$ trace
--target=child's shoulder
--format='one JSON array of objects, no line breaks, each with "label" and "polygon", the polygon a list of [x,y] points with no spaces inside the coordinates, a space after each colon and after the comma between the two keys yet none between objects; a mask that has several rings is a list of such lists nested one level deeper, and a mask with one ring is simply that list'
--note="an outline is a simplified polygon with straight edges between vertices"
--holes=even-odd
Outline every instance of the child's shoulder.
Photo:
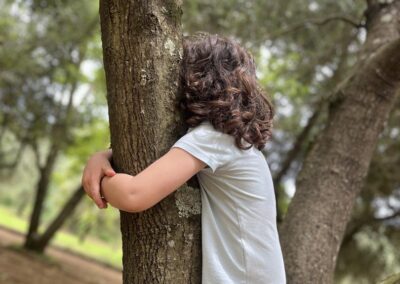
[{"label": "child's shoulder", "polygon": [[187,131],[187,133],[191,133],[193,135],[205,137],[205,136],[209,136],[215,138],[219,137],[219,138],[223,139],[227,139],[229,140],[231,136],[218,130],[207,120],[205,120],[198,125],[194,127],[189,127]]},{"label": "child's shoulder", "polygon": [[202,121],[200,124],[196,125],[198,126],[190,127],[188,128],[188,132],[199,129],[209,129],[211,127],[214,129],[213,125],[207,120]]},{"label": "child's shoulder", "polygon": [[[186,135],[192,136],[194,140],[201,141],[208,144],[211,143],[216,143],[220,145],[220,149],[222,147],[228,148],[232,152],[242,153],[247,152],[236,147],[235,142],[235,137],[229,134],[223,132],[215,128],[212,123],[207,120],[202,122],[198,125],[194,127],[189,128]],[[248,146],[248,143],[242,139],[243,143]]]}]

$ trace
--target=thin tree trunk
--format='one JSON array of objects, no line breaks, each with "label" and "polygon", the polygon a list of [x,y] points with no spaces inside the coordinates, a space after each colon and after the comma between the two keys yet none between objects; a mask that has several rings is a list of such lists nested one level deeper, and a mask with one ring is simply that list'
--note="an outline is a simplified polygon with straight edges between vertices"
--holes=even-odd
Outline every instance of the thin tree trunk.
[{"label": "thin tree trunk", "polygon": [[37,145],[33,143],[33,149],[36,156],[36,162],[40,175],[36,190],[35,200],[30,220],[29,227],[24,244],[24,248],[38,252],[42,252],[44,248],[41,247],[40,242],[40,237],[38,230],[43,207],[47,194],[51,176],[57,158],[59,153],[65,146],[66,141],[65,141],[71,118],[73,106],[73,100],[76,94],[77,82],[72,84],[69,94],[68,104],[63,109],[60,104],[60,108],[57,112],[58,114],[57,121],[53,126],[52,131],[51,144],[44,166],[41,166],[40,159],[40,153]]},{"label": "thin tree trunk", "polygon": [[[100,10],[103,50],[107,87],[107,98],[109,109],[111,140],[113,151],[113,160],[116,170],[135,175],[145,168],[166,152],[179,136],[185,133],[183,121],[177,106],[179,64],[182,52],[181,41],[181,1],[170,0],[162,1],[100,0]],[[201,283],[200,197],[198,188],[185,185],[174,194],[168,197],[154,207],[141,213],[131,214],[121,211],[121,227],[123,246],[123,283]]]},{"label": "thin tree trunk", "polygon": [[[36,251],[37,249],[37,242],[39,238],[38,230],[40,223],[40,219],[45,199],[47,195],[48,186],[50,181],[51,173],[52,173],[55,162],[58,155],[59,149],[57,144],[53,144],[50,149],[44,166],[40,168],[40,175],[39,180],[37,184],[34,204],[30,220],[28,232],[25,240],[24,247],[28,249]],[[40,164],[39,160],[37,164]]]},{"label": "thin tree trunk", "polygon": [[338,251],[348,222],[351,217],[353,204],[362,187],[380,133],[394,103],[396,94],[400,87],[400,17],[400,1],[395,1],[390,4],[380,4],[370,0],[371,4],[366,12],[368,33],[364,47],[360,54],[360,61],[351,74],[340,86],[330,102],[330,111],[326,127],[320,134],[305,160],[297,181],[295,194],[281,228],[281,240],[284,254],[288,283],[332,283]]},{"label": "thin tree trunk", "polygon": [[84,195],[84,190],[80,185],[75,191],[68,200],[62,209],[43,234],[35,240],[35,251],[39,252],[43,252],[55,234],[62,226],[70,215],[72,214],[76,207],[79,203]]}]

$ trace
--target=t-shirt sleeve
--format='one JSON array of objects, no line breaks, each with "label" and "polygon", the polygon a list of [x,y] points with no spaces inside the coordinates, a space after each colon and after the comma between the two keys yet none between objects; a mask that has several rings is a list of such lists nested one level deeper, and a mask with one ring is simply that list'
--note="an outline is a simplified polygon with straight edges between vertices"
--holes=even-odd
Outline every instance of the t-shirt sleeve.
[{"label": "t-shirt sleeve", "polygon": [[232,154],[231,150],[233,137],[203,125],[199,125],[189,131],[171,146],[171,148],[176,147],[180,148],[206,163],[211,169],[213,173],[220,167],[229,161]]}]

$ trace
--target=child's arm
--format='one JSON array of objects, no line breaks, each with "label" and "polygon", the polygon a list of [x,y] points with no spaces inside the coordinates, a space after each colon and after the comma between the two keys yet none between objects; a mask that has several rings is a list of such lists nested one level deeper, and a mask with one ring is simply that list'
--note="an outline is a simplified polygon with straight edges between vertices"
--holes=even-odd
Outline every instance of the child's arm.
[{"label": "child's arm", "polygon": [[129,212],[141,212],[153,206],[182,185],[194,175],[207,165],[203,162],[181,148],[173,147],[167,153],[154,162],[136,176],[124,174],[117,174],[111,178],[106,176],[102,179],[101,186],[101,191],[108,203],[121,210]]},{"label": "child's arm", "polygon": [[130,188],[132,185],[132,179],[135,177],[130,175],[121,173],[118,173],[112,177],[104,176],[101,181],[100,187],[100,191],[109,204],[113,205],[112,206],[122,210],[129,211],[125,209],[128,209],[131,197],[130,196]]}]

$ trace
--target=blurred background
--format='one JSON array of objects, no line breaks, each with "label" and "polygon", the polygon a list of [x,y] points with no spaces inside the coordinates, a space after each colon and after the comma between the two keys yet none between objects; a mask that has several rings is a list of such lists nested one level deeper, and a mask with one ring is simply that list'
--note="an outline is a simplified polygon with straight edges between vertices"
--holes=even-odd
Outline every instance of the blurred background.
[{"label": "blurred background", "polygon": [[[97,1],[59,0],[40,0],[16,1],[0,0],[0,283],[68,283],[119,283],[122,258],[118,211],[112,208],[100,210],[84,194],[80,184],[81,176],[85,162],[92,153],[107,148],[109,144],[108,120]],[[256,59],[259,80],[274,102],[276,113],[273,136],[264,152],[273,173],[278,204],[278,221],[282,220],[295,190],[295,180],[303,159],[319,130],[323,127],[327,112],[323,101],[346,76],[357,59],[356,55],[365,39],[364,1],[340,0],[247,1],[243,0],[188,0],[184,2],[183,27],[185,35],[200,30],[234,37],[250,50]],[[341,247],[337,264],[336,283],[375,283],[386,276],[400,271],[400,102],[398,99],[379,141],[364,188],[356,203]],[[42,257],[31,252],[47,252]]]}]

